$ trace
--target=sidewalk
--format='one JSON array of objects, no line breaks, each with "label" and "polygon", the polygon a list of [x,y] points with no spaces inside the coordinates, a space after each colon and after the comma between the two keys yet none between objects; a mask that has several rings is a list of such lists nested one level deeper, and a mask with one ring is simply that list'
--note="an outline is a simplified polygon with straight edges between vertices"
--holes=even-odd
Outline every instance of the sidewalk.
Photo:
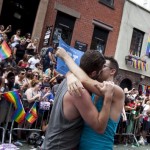
[{"label": "sidewalk", "polygon": [[[137,147],[135,146],[136,147],[132,147],[132,145],[125,146],[123,145],[114,145],[114,150],[150,150],[150,145]],[[23,143],[23,147],[17,147],[21,149],[19,150],[35,150],[37,149],[32,149],[32,145],[30,145]]]}]

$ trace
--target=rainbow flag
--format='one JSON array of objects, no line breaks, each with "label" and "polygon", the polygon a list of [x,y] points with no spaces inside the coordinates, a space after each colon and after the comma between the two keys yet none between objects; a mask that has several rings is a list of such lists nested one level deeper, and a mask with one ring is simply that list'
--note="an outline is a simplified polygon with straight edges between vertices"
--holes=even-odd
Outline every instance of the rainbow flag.
[{"label": "rainbow flag", "polygon": [[11,53],[11,50],[7,44],[6,41],[3,41],[1,45],[0,46],[0,59],[2,60],[7,58],[10,57]]},{"label": "rainbow flag", "polygon": [[3,94],[3,96],[10,102],[14,104],[15,109],[16,109],[21,106],[21,102],[20,97],[17,91],[10,91]]},{"label": "rainbow flag", "polygon": [[35,102],[30,110],[27,114],[25,118],[26,118],[27,121],[32,124],[33,122],[34,124],[34,122],[38,117],[36,107],[37,103]]},{"label": "rainbow flag", "polygon": [[24,110],[25,109],[17,109],[12,116],[12,119],[16,121],[18,123],[22,123],[24,121],[26,114]]},{"label": "rainbow flag", "polygon": [[150,33],[148,37],[148,42],[146,52],[147,57],[148,56],[150,52]]},{"label": "rainbow flag", "polygon": [[21,101],[19,95],[17,91],[10,91],[3,94],[3,95],[5,98],[7,100],[12,103],[13,103],[14,107],[15,107],[15,111],[13,115],[12,114],[12,119],[16,121],[17,123],[21,123],[25,118],[25,116],[26,114]]}]

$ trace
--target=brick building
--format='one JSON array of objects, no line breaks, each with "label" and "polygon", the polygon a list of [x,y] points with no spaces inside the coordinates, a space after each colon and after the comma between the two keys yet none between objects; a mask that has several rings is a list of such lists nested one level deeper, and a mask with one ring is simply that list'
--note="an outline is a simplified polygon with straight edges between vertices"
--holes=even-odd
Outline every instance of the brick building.
[{"label": "brick building", "polygon": [[[119,32],[122,15],[124,0],[114,0],[116,1],[110,0],[109,1],[103,0],[93,0],[95,1],[88,0],[84,1],[80,0],[75,1],[61,0],[50,0],[48,4],[48,6],[44,23],[41,39],[43,39],[46,31],[46,26],[50,26],[52,30],[51,39],[50,41],[57,42],[57,37],[61,36],[65,42],[72,46],[84,51],[84,50],[89,49],[97,49],[99,50],[106,55],[114,55],[115,53],[116,46]],[[43,42],[42,40],[41,40],[40,47],[42,46]]]}]

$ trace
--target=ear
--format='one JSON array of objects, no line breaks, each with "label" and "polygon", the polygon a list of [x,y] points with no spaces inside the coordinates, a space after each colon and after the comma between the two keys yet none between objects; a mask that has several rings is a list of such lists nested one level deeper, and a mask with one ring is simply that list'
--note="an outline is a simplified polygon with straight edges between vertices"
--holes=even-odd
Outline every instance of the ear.
[{"label": "ear", "polygon": [[109,74],[114,75],[115,75],[116,71],[116,69],[111,69],[111,73]]},{"label": "ear", "polygon": [[96,76],[97,76],[97,71],[94,71],[88,75],[92,78]]}]

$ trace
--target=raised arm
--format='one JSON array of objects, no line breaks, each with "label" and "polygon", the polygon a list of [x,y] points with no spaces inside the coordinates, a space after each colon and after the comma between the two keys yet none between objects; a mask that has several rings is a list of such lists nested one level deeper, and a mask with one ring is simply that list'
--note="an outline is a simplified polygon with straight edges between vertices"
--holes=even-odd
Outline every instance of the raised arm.
[{"label": "raised arm", "polygon": [[[56,50],[56,55],[65,61],[65,62],[72,73],[82,82],[85,87],[85,88],[94,93],[98,95],[101,95],[101,92],[94,86],[101,83],[98,82],[98,81],[92,79],[78,66],[68,54],[63,48],[58,48],[57,52]],[[103,84],[100,85],[103,86]]]}]

